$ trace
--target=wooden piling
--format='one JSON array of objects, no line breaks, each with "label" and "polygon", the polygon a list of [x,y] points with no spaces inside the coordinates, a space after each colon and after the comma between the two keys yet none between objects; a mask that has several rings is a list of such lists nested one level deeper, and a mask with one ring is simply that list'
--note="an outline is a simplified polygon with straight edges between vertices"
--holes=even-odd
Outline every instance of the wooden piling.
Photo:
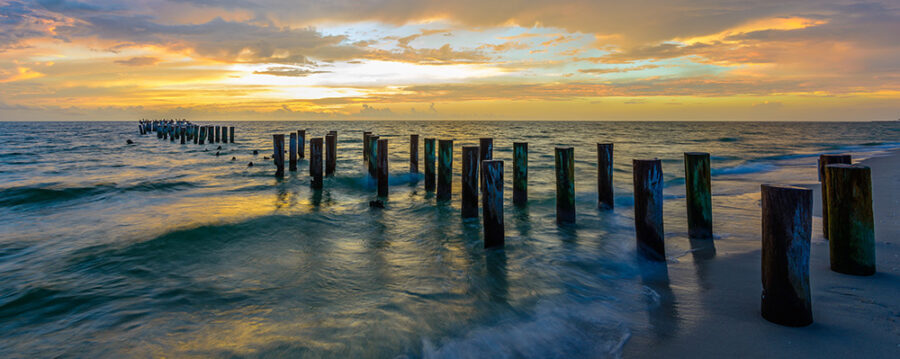
[{"label": "wooden piling", "polygon": [[387,197],[389,190],[389,172],[388,143],[388,139],[379,139],[377,143],[377,156],[376,160],[377,164],[377,193],[378,197]]},{"label": "wooden piling", "polygon": [[222,126],[222,131],[221,129],[222,135],[222,143],[229,143],[228,138],[228,127],[226,126]]},{"label": "wooden piling", "polygon": [[214,143],[214,137],[213,130],[213,126],[206,126],[208,127],[207,132],[208,137],[207,138],[207,142],[211,144]]},{"label": "wooden piling", "polygon": [[199,143],[200,133],[199,126],[197,125],[194,126],[194,131],[193,140],[194,144],[198,144]]},{"label": "wooden piling", "polygon": [[665,261],[664,229],[663,222],[663,174],[660,160],[655,159],[651,160],[633,160],[634,210],[636,238],[638,253],[649,260],[656,261]]},{"label": "wooden piling", "polygon": [[368,169],[368,165],[369,149],[369,145],[370,143],[368,137],[371,136],[372,132],[368,131],[364,131],[366,132],[363,132],[363,155],[364,167]]},{"label": "wooden piling", "polygon": [[613,143],[597,143],[597,154],[598,168],[597,176],[598,190],[598,208],[606,210],[610,210],[614,208],[613,170],[613,151],[614,147]]},{"label": "wooden piling", "polygon": [[336,134],[329,133],[325,138],[325,175],[328,176],[334,175],[336,167],[336,145],[337,139]]},{"label": "wooden piling", "polygon": [[276,166],[276,171],[275,175],[278,177],[282,177],[284,174],[284,134],[275,134],[273,136],[274,148],[273,159]]},{"label": "wooden piling", "polygon": [[438,166],[437,187],[436,198],[443,201],[451,199],[452,189],[452,172],[453,150],[453,140],[439,140],[438,159]]},{"label": "wooden piling", "polygon": [[377,166],[377,141],[379,140],[379,136],[370,135],[368,136],[367,161],[367,167],[370,178],[377,178],[377,172],[376,174]]},{"label": "wooden piling", "polygon": [[410,157],[410,163],[409,167],[410,173],[416,174],[419,173],[418,166],[418,161],[419,157],[418,154],[418,150],[419,134],[411,134],[410,137],[410,149],[409,153]]},{"label": "wooden piling", "polygon": [[304,159],[305,157],[305,152],[306,134],[306,130],[299,130],[297,131],[298,141],[298,158],[300,159]]},{"label": "wooden piling", "polygon": [[687,206],[687,216],[689,237],[696,239],[709,239],[713,238],[711,206],[711,188],[710,157],[709,153],[695,152],[684,152],[685,178],[685,183]]},{"label": "wooden piling", "polygon": [[493,146],[493,138],[479,138],[479,161],[492,160]]},{"label": "wooden piling", "polygon": [[180,127],[180,144],[185,144],[186,142],[186,130],[184,126]]},{"label": "wooden piling", "polygon": [[435,175],[435,164],[436,160],[435,153],[435,138],[424,138],[424,163],[425,167],[424,171],[425,189],[427,191],[435,191],[436,184]]},{"label": "wooden piling", "polygon": [[289,171],[297,171],[297,134],[292,131],[289,135]]},{"label": "wooden piling", "polygon": [[[229,139],[230,143],[234,143],[235,140],[234,135],[234,131],[235,127],[234,126],[230,126],[229,129]],[[299,157],[302,158],[302,156]]]},{"label": "wooden piling", "polygon": [[514,173],[513,184],[513,204],[517,206],[523,206],[527,204],[527,196],[528,158],[528,144],[521,142],[515,142],[513,146],[513,169]]},{"label": "wooden piling", "polygon": [[[492,160],[493,148],[493,138],[479,138],[479,162],[487,160]],[[480,184],[480,189],[484,190],[483,189],[484,184],[483,181],[483,175],[482,173]],[[481,168],[479,164],[478,169],[480,173]]]},{"label": "wooden piling", "polygon": [[852,164],[851,155],[845,154],[821,154],[818,159],[818,179],[820,183],[821,200],[823,232],[824,238],[828,239],[829,215],[828,210],[829,206],[827,202],[827,186],[825,180],[825,169],[828,164]]},{"label": "wooden piling", "polygon": [[200,129],[199,143],[200,145],[204,145],[205,142],[204,142],[207,136],[206,131],[207,133],[207,126],[201,126]]},{"label": "wooden piling", "polygon": [[863,165],[837,164],[826,165],[825,174],[825,180],[827,191],[828,214],[835,220],[829,221],[828,227],[830,260],[831,270],[845,274],[866,276],[875,274],[875,246],[874,219],[872,199],[871,169]]},{"label": "wooden piling", "polygon": [[774,323],[789,326],[805,326],[812,323],[809,277],[809,262],[812,216],[811,212],[812,200],[812,191],[806,188],[763,184],[761,188],[762,236],[762,280],[761,313],[764,318]]},{"label": "wooden piling", "polygon": [[219,143],[221,142],[220,137],[220,126],[215,126],[215,143]]},{"label": "wooden piling", "polygon": [[478,216],[478,212],[479,168],[479,147],[475,146],[463,146],[462,151],[461,164],[462,168],[461,179],[461,216],[464,218],[473,218]]},{"label": "wooden piling", "polygon": [[557,189],[556,204],[557,224],[572,223],[576,222],[574,168],[574,149],[571,147],[555,147],[555,156],[556,188]]},{"label": "wooden piling", "polygon": [[315,189],[321,189],[323,186],[323,138],[311,138],[309,142],[310,146],[309,152],[310,156],[309,160],[310,182],[311,187]]},{"label": "wooden piling", "polygon": [[485,248],[499,247],[503,247],[505,234],[504,226],[503,197],[503,161],[493,160],[486,160],[481,162],[483,181],[482,201],[483,215],[483,232]]}]

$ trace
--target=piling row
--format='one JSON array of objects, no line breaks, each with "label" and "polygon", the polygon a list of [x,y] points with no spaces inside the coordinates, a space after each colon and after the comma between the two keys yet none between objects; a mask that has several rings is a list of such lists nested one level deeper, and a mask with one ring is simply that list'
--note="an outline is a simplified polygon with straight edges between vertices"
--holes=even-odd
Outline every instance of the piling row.
[{"label": "piling row", "polygon": [[[809,282],[809,253],[812,217],[812,190],[798,187],[764,184],[761,188],[762,291],[761,314],[767,320],[787,326],[803,326],[812,323]],[[875,273],[874,219],[872,211],[871,173],[869,167],[851,164],[849,155],[826,155],[819,159],[819,175],[822,186],[823,215],[839,220],[826,221],[824,231],[829,241],[831,269],[837,272],[855,275],[870,275]],[[461,157],[461,217],[478,218],[479,192],[485,248],[503,247],[505,241],[503,215],[503,161],[492,160],[493,138],[480,138],[478,146],[463,146]],[[632,164],[636,252],[643,261],[666,262],[663,205],[664,180],[661,160],[657,159],[633,159]],[[711,169],[710,154],[701,152],[685,152],[684,156],[685,184],[688,235],[691,241],[711,241],[714,237],[712,213]],[[445,202],[452,198],[453,140],[424,138],[424,175],[426,192],[434,192],[438,201]],[[557,147],[554,151],[556,190],[556,220],[561,226],[576,223],[574,147]],[[388,140],[366,131],[363,135],[363,155],[366,171],[376,184],[378,199],[387,199],[389,192]],[[613,162],[613,143],[597,143],[597,209],[610,210],[614,209]],[[513,146],[513,205],[527,206],[528,158],[528,143],[516,142]],[[313,188],[322,188],[323,138],[310,139],[310,174]],[[326,174],[332,174],[336,155],[336,132],[325,135]],[[410,173],[418,174],[418,135],[410,135]],[[283,158],[277,158],[283,146],[283,135],[275,135],[276,164],[283,175]],[[199,127],[201,142],[204,128]]]},{"label": "piling row", "polygon": [[203,145],[207,143],[235,143],[234,126],[229,126],[198,125],[184,119],[176,120],[151,120],[141,119],[139,122],[139,134],[146,135],[156,132],[157,138],[174,142],[177,140],[182,144],[186,144],[192,142],[199,145]]}]

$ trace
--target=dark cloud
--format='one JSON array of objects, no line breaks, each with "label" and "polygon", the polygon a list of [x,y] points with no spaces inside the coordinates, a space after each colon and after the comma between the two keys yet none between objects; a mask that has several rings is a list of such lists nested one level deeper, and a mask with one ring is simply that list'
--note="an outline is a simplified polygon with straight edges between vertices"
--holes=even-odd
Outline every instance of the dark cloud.
[{"label": "dark cloud", "polygon": [[389,108],[377,108],[370,106],[367,104],[363,104],[362,108],[359,112],[355,114],[355,116],[368,117],[380,117],[393,115],[393,111]]},{"label": "dark cloud", "polygon": [[641,66],[626,68],[606,68],[584,69],[577,70],[582,73],[593,74],[597,74],[618,73],[636,71],[658,68],[661,66],[659,65],[645,65]]},{"label": "dark cloud", "polygon": [[154,57],[142,56],[144,57],[133,57],[126,60],[117,60],[113,62],[124,65],[129,66],[147,66],[154,65],[162,61],[160,58]]},{"label": "dark cloud", "polygon": [[490,58],[476,50],[454,50],[448,43],[437,49],[424,48],[422,49],[416,49],[408,47],[401,51],[369,50],[363,57],[374,60],[398,61],[423,64],[438,65],[442,65],[464,63],[482,63],[487,62]]},{"label": "dark cloud", "polygon": [[278,76],[299,77],[305,77],[314,74],[329,73],[332,71],[311,70],[302,68],[292,67],[270,67],[263,71],[254,71],[254,74],[261,74]]}]

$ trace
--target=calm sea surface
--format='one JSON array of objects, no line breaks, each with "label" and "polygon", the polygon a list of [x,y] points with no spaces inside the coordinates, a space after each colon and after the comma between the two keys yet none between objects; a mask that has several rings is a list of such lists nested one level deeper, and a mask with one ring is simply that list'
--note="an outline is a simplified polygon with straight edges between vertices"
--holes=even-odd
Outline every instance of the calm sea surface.
[{"label": "calm sea surface", "polygon": [[[0,357],[238,356],[243,357],[599,357],[616,354],[631,336],[680,329],[652,314],[662,294],[643,275],[635,258],[631,189],[631,159],[661,158],[666,181],[665,226],[669,266],[688,261],[698,253],[686,234],[682,152],[703,151],[712,154],[715,255],[720,258],[758,248],[758,184],[768,182],[808,185],[816,183],[815,158],[820,153],[852,153],[856,161],[900,147],[900,123],[679,123],[485,122],[223,122],[210,124],[236,126],[236,143],[198,145],[158,140],[155,135],[139,136],[137,122],[75,123],[0,123]],[[463,145],[477,145],[479,137],[494,137],[494,158],[506,161],[506,250],[484,251],[479,219],[460,219],[460,153]],[[338,130],[337,174],[326,179],[323,191],[310,190],[307,161],[281,179],[273,177],[272,134],[307,129],[308,139]],[[438,204],[419,177],[408,174],[409,134],[454,140],[453,200]],[[365,175],[362,157],[362,131],[371,131],[389,140],[391,188],[385,210],[368,207],[376,191]],[[554,146],[575,147],[577,225],[565,227],[555,225]],[[596,142],[614,142],[616,209],[610,213],[596,210]],[[529,142],[529,205],[521,210],[512,206],[512,142]],[[674,316],[690,317],[690,298],[679,298],[684,305]]]}]

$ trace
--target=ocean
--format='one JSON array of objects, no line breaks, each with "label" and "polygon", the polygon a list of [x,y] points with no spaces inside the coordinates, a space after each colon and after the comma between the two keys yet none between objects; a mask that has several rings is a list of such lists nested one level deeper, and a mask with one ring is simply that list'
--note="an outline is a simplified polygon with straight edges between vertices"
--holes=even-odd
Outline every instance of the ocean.
[{"label": "ocean", "polygon": [[[422,121],[196,122],[235,127],[235,143],[182,144],[139,134],[137,122],[0,122],[0,357],[294,357],[459,358],[463,357],[586,358],[616,356],[633,337],[663,335],[691,323],[692,298],[679,298],[680,306],[660,306],[661,299],[674,294],[648,276],[635,256],[631,159],[660,158],[663,166],[666,245],[669,266],[759,249],[759,184],[776,183],[810,186],[817,184],[816,159],[820,153],[851,153],[856,161],[900,148],[900,122],[839,123],[725,122],[538,122]],[[506,247],[502,250],[483,250],[481,221],[460,218],[460,157],[462,146],[477,146],[479,137],[494,138],[494,158],[505,161],[505,201]],[[290,132],[307,128],[307,139],[338,131],[336,175],[325,178],[323,190],[311,190],[306,158],[279,180],[271,159],[273,134]],[[687,239],[682,152],[711,153],[714,233],[712,246]],[[437,202],[420,176],[408,173],[409,135],[454,140],[453,196],[450,202]],[[555,220],[554,146],[574,146],[577,219],[575,225],[559,226]],[[370,131],[389,141],[390,193],[383,209],[369,207],[376,194],[362,160],[362,131]],[[615,210],[597,210],[597,142],[614,142]],[[512,142],[529,142],[529,203],[523,208],[512,206]],[[700,292],[704,273],[696,272],[680,292]],[[821,241],[821,223],[815,218],[813,241]]]}]

